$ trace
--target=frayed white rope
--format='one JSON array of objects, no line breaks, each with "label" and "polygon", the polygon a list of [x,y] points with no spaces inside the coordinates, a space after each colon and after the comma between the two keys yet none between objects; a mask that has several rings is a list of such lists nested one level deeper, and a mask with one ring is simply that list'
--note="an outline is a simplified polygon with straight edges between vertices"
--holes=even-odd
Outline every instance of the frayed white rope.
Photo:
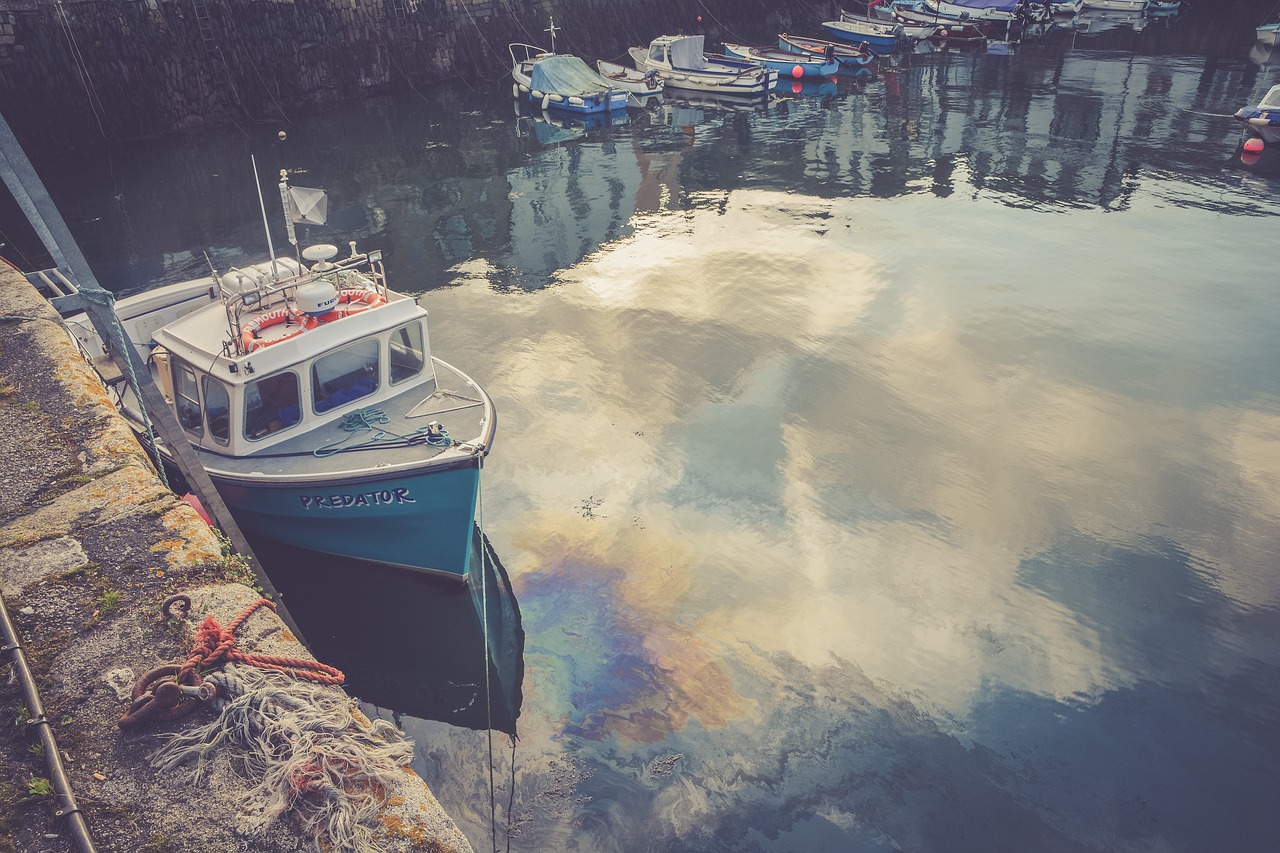
[{"label": "frayed white rope", "polygon": [[245,812],[239,831],[249,835],[261,835],[286,811],[293,810],[313,838],[317,850],[375,851],[375,821],[387,803],[387,788],[403,778],[403,768],[413,760],[413,744],[393,724],[375,719],[369,727],[351,715],[352,702],[344,694],[311,682],[296,680],[283,674],[250,667],[230,666],[205,678],[219,688],[218,719],[203,726],[166,736],[167,742],[150,756],[153,766],[166,770],[182,770],[193,783],[206,778],[216,750],[226,750],[247,780],[258,780],[239,803]]}]

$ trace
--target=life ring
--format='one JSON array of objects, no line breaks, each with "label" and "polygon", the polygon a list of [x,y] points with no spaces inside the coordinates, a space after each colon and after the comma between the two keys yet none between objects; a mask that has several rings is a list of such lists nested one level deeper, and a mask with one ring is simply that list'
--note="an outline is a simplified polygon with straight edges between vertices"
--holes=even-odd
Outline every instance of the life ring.
[{"label": "life ring", "polygon": [[[241,326],[241,344],[246,352],[252,352],[260,348],[276,344],[292,338],[317,325],[319,321],[315,317],[297,315],[287,309],[281,308],[261,314]],[[258,333],[267,328],[277,325],[290,323],[295,322],[301,326],[294,332],[269,340],[259,338]]]},{"label": "life ring", "polygon": [[387,303],[385,298],[379,291],[359,288],[341,290],[337,296],[337,306],[331,311],[320,316],[319,321],[328,322],[350,316],[381,305]]}]

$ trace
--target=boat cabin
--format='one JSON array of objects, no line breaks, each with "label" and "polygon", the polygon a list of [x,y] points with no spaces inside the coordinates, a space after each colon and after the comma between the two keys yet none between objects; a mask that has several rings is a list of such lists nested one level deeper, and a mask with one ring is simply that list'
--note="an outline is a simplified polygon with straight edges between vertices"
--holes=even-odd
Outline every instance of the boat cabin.
[{"label": "boat cabin", "polygon": [[221,276],[222,298],[154,331],[153,369],[167,398],[172,401],[178,421],[191,444],[220,455],[239,457],[266,454],[277,445],[359,409],[377,405],[410,389],[429,394],[435,384],[425,312],[414,298],[386,290],[378,261],[373,274],[354,273],[350,265],[328,265],[324,261],[280,282],[262,271],[266,264]]}]

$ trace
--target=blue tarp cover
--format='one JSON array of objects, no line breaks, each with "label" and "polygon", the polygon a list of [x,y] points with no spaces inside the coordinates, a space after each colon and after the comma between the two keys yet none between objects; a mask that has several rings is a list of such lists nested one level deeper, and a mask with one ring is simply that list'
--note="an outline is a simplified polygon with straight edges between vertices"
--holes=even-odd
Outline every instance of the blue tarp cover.
[{"label": "blue tarp cover", "polygon": [[530,77],[532,89],[545,93],[552,93],[564,96],[581,96],[605,92],[611,88],[609,84],[578,57],[569,55],[553,55],[542,58],[535,63]]}]

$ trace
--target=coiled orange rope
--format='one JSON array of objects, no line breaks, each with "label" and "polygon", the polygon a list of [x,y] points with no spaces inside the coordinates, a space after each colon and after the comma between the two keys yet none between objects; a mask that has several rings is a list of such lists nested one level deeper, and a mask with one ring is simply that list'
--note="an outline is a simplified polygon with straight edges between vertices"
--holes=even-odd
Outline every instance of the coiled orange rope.
[{"label": "coiled orange rope", "polygon": [[190,683],[190,675],[198,668],[208,670],[227,663],[241,663],[264,669],[280,671],[298,678],[324,684],[339,685],[345,681],[345,675],[334,667],[310,660],[240,652],[235,649],[235,631],[259,608],[264,606],[276,612],[276,605],[265,598],[261,598],[248,607],[224,628],[212,616],[208,616],[195,632],[192,649],[178,673],[177,681],[182,684]]}]

